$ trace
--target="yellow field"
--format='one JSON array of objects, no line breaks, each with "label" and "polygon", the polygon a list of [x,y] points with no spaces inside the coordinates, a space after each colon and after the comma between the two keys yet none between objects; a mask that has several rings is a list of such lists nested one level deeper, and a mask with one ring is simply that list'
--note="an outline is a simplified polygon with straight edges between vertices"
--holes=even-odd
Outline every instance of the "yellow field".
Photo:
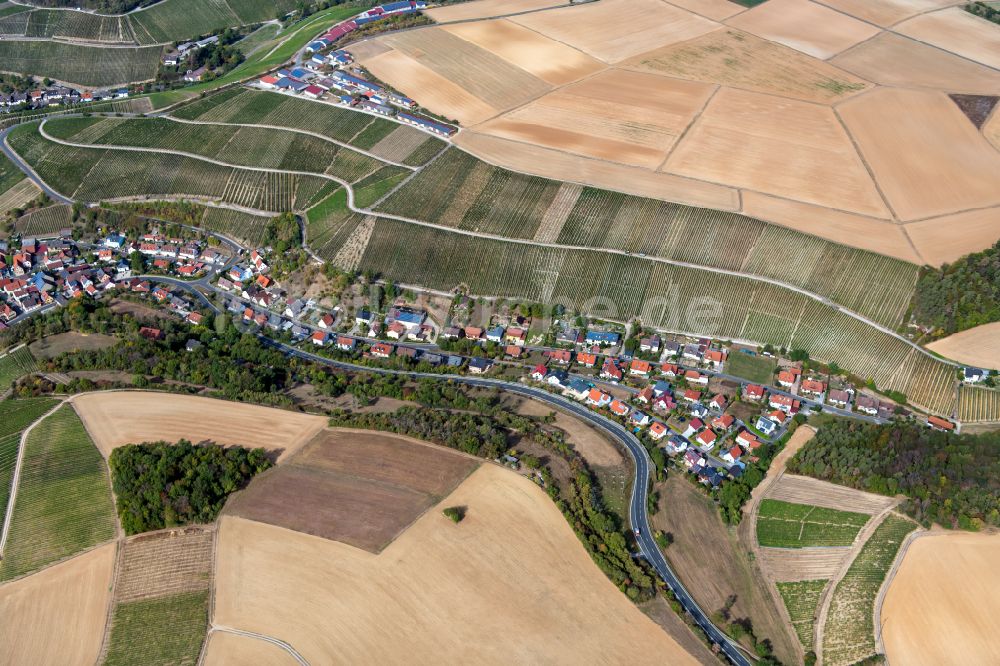
[{"label": "yellow field", "polygon": [[815,0],[818,2],[862,20],[882,26],[890,26],[918,13],[955,4],[955,0]]},{"label": "yellow field", "polygon": [[243,666],[250,664],[257,666],[297,666],[299,662],[290,654],[282,648],[266,641],[250,637],[218,631],[214,631],[209,637],[204,662],[204,666]]},{"label": "yellow field", "polygon": [[926,263],[937,266],[943,263],[950,263],[970,253],[979,251],[994,244],[998,238],[997,219],[1000,214],[996,207],[942,216],[923,221],[909,223],[903,227],[917,249]]},{"label": "yellow field", "polygon": [[933,532],[912,541],[885,596],[881,612],[884,646],[889,662],[918,666],[943,666],[951,664],[1000,664],[1000,643],[996,640],[1000,627],[1000,575],[996,569],[1000,558],[1000,535],[953,532]]},{"label": "yellow field", "polygon": [[826,59],[877,34],[878,28],[807,0],[769,0],[764,3],[727,21],[728,25],[785,45],[821,59]]},{"label": "yellow field", "polygon": [[430,9],[424,12],[436,22],[441,23],[464,20],[488,18],[549,7],[553,7],[568,4],[562,0],[477,0],[453,5]]},{"label": "yellow field", "polygon": [[[695,661],[639,610],[596,568],[550,498],[527,479],[492,465],[483,465],[438,506],[429,511],[378,556],[332,541],[228,516],[222,520],[217,557],[215,623],[265,634],[288,642],[311,663],[601,663],[618,662],[687,664]],[[456,526],[441,514],[440,506],[467,506],[466,518]]]},{"label": "yellow field", "polygon": [[326,418],[265,407],[185,395],[137,391],[87,393],[73,398],[73,404],[98,448],[106,458],[113,449],[125,444],[164,440],[172,443],[182,438],[197,443],[208,441],[225,445],[240,445],[282,452],[278,459],[282,460],[299,449],[328,424]]},{"label": "yellow field", "polygon": [[116,549],[116,544],[110,543],[22,579],[0,586],[0,664],[58,664],[62,666],[91,665],[95,663],[100,652],[108,609]]},{"label": "yellow field", "polygon": [[1000,322],[994,322],[960,332],[928,344],[927,348],[952,360],[977,367],[991,369],[1000,369]]},{"label": "yellow field", "polygon": [[905,21],[894,28],[899,33],[930,44],[993,68],[1000,68],[1000,33],[995,24],[966,12],[960,7],[953,7],[940,11],[921,15]]}]

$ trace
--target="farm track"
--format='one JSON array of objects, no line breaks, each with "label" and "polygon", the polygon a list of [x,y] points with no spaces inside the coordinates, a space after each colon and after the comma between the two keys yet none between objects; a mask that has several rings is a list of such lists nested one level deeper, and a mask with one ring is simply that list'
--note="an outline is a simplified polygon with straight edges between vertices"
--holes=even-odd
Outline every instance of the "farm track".
[{"label": "farm track", "polygon": [[309,662],[301,655],[289,644],[279,639],[262,634],[237,629],[220,625],[211,625],[205,643],[206,646],[211,635],[215,631],[223,632],[264,641],[272,644],[282,649],[286,652],[302,666],[310,666]]},{"label": "farm track", "polygon": [[[772,285],[797,293],[847,315],[864,324],[904,343],[929,358],[959,368],[957,363],[939,358],[893,330],[865,316],[842,307],[826,297],[780,280],[737,271],[609,248],[599,248],[577,245],[566,245],[523,238],[515,238],[446,226],[402,216],[356,207],[353,187],[345,180],[329,175],[310,172],[235,165],[199,155],[176,150],[128,146],[83,144],[58,139],[45,132],[46,119],[39,124],[39,132],[42,137],[51,142],[69,147],[97,150],[108,150],[176,155],[225,167],[265,173],[278,173],[296,176],[312,176],[334,182],[345,188],[347,195],[347,206],[352,212],[471,237],[542,248],[596,252],[627,257],[636,257],[653,262],[751,280]],[[23,162],[12,149],[8,154],[16,157],[14,162],[21,166]]]}]

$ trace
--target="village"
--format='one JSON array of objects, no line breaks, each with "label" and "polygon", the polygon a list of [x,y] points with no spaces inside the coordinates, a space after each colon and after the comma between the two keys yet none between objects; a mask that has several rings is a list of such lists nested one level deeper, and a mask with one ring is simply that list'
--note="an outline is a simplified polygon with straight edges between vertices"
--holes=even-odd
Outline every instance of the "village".
[{"label": "village", "polygon": [[50,85],[23,92],[0,93],[0,111],[9,112],[81,105],[105,101],[125,99],[129,97],[129,88],[119,88],[112,90],[86,90],[82,91],[62,85]]}]

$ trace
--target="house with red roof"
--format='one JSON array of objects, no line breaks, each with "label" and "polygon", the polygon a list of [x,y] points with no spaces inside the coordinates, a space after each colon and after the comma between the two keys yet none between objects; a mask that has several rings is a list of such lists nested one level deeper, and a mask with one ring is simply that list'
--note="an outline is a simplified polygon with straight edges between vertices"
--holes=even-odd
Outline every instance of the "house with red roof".
[{"label": "house with red roof", "polygon": [[616,415],[621,417],[625,416],[629,414],[630,410],[629,406],[623,402],[615,398],[610,404],[610,410]]},{"label": "house with red roof", "polygon": [[545,352],[546,357],[547,356],[555,362],[564,365],[568,365],[572,359],[572,352],[569,350],[550,350]]},{"label": "house with red roof", "polygon": [[537,364],[534,368],[531,374],[531,378],[537,381],[543,381],[548,371],[546,366],[543,364]]},{"label": "house with red roof", "polygon": [[658,441],[668,434],[668,428],[661,422],[655,421],[650,425],[649,432],[651,438]]},{"label": "house with red roof", "polygon": [[750,448],[755,444],[759,444],[758,438],[747,430],[742,430],[737,436],[735,441],[739,445]]},{"label": "house with red roof", "polygon": [[325,331],[315,331],[311,337],[312,343],[317,346],[324,346],[327,344],[329,336]]},{"label": "house with red roof", "polygon": [[809,394],[819,396],[825,393],[827,387],[825,383],[817,380],[807,379],[802,382],[800,392]]},{"label": "house with red roof", "polygon": [[623,378],[623,373],[616,361],[612,358],[607,358],[603,364],[600,376],[603,378],[619,381]]},{"label": "house with red roof", "polygon": [[639,359],[634,359],[630,362],[629,371],[630,375],[636,376],[647,377],[649,376],[652,367],[649,362]]},{"label": "house with red roof", "polygon": [[685,372],[685,379],[690,383],[702,385],[707,385],[709,381],[708,375],[703,375],[695,370],[689,370]]},{"label": "house with red roof", "polygon": [[648,404],[652,401],[653,397],[653,391],[652,387],[646,387],[638,393],[636,397],[636,401],[644,404]]},{"label": "house with red roof", "polygon": [[661,367],[661,373],[669,377],[675,377],[679,374],[680,370],[679,366],[674,364],[666,364]]},{"label": "house with red roof", "polygon": [[736,463],[744,453],[742,449],[738,446],[734,446],[721,455],[722,459],[732,464]]},{"label": "house with red roof", "polygon": [[736,419],[730,414],[726,414],[721,416],[714,418],[712,422],[712,427],[717,430],[724,431],[728,431],[732,426]]},{"label": "house with red roof", "polygon": [[709,407],[719,411],[723,411],[726,409],[728,402],[726,396],[723,394],[719,394],[714,396],[709,403]]},{"label": "house with red roof", "polygon": [[386,343],[376,343],[371,348],[371,356],[378,358],[389,358],[393,351],[393,345]]},{"label": "house with red roof", "polygon": [[794,414],[798,412],[800,407],[800,402],[790,396],[775,394],[771,394],[769,401],[770,406],[783,412],[790,414]]},{"label": "house with red roof", "polygon": [[716,370],[720,370],[723,366],[728,356],[728,352],[724,350],[709,350],[704,353],[703,361],[709,364]]},{"label": "house with red roof", "polygon": [[612,400],[611,396],[593,387],[588,394],[587,399],[587,403],[598,407],[602,407],[610,404]]},{"label": "house with red roof", "polygon": [[927,420],[927,424],[929,428],[941,431],[950,432],[955,430],[955,424],[948,420],[935,416],[929,416]]},{"label": "house with red roof", "polygon": [[586,352],[582,352],[577,355],[577,362],[584,365],[586,367],[591,368],[595,366],[597,361],[597,355],[593,353]]},{"label": "house with red roof", "polygon": [[701,392],[696,390],[690,389],[686,389],[682,397],[685,401],[692,402],[698,402],[701,398]]},{"label": "house with red roof", "polygon": [[320,317],[317,325],[321,328],[327,330],[332,329],[334,325],[335,319],[331,314],[327,313]]},{"label": "house with red roof", "polygon": [[338,336],[336,343],[337,348],[343,351],[353,351],[355,348],[357,343],[355,339],[351,337],[345,336]]},{"label": "house with red roof", "polygon": [[706,447],[712,447],[717,439],[716,433],[709,429],[705,429],[696,436],[696,439],[701,446]]}]

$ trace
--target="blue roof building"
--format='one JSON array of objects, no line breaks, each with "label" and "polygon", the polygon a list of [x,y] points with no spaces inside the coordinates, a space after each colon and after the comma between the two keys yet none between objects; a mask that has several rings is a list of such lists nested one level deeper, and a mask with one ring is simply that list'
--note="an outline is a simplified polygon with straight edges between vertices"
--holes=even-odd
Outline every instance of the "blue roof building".
[{"label": "blue roof building", "polygon": [[592,331],[588,331],[585,338],[585,342],[588,344],[595,344],[607,346],[612,346],[617,344],[621,337],[619,333],[614,332]]}]

